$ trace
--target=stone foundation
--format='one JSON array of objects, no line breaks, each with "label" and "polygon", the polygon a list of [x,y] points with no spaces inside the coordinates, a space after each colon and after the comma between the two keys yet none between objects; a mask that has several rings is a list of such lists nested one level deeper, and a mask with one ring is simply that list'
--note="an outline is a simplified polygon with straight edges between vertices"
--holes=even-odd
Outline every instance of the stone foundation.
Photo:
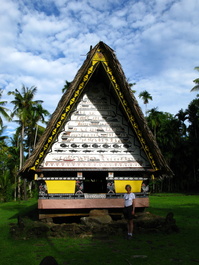
[{"label": "stone foundation", "polygon": [[[19,217],[20,221],[17,225],[12,223],[10,229],[11,235],[15,238],[22,238],[26,239],[30,238],[50,236],[51,237],[89,237],[106,238],[112,236],[123,236],[126,232],[127,224],[126,220],[122,219],[118,220],[113,220],[109,214],[107,210],[94,210],[90,212],[89,217],[82,217],[80,223],[69,223],[55,224],[52,219],[45,220],[48,222],[34,221],[31,220],[27,217]],[[166,217],[162,217],[154,215],[149,212],[146,212],[137,214],[134,218],[134,234],[145,233],[164,233],[168,234],[170,233],[179,232],[179,229],[174,218],[173,213],[168,213]]]}]

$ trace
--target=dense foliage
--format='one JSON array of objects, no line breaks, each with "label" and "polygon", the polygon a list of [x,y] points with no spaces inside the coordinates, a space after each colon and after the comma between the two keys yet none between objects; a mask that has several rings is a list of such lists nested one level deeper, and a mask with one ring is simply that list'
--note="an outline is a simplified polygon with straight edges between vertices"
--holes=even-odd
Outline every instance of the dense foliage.
[{"label": "dense foliage", "polygon": [[[22,167],[25,160],[31,153],[34,148],[37,141],[45,129],[38,122],[45,122],[45,117],[49,115],[48,111],[42,108],[43,101],[39,100],[35,101],[34,96],[37,90],[36,87],[27,88],[23,86],[21,91],[17,90],[9,92],[8,94],[14,96],[14,100],[10,101],[13,105],[13,110],[9,116],[7,113],[7,109],[3,106],[8,102],[0,101],[0,191],[0,201],[8,201],[14,199],[20,199],[32,194],[32,183],[24,183],[17,174],[18,170]],[[186,110],[181,110],[175,115],[165,112],[158,111],[156,108],[146,111],[146,118],[149,126],[154,135],[161,150],[169,165],[174,173],[173,178],[159,178],[152,183],[155,192],[169,191],[170,192],[178,191],[185,192],[196,191],[199,180],[199,94],[189,105]],[[4,135],[3,118],[17,122],[18,126],[12,138]],[[151,95],[145,90],[140,96],[146,105],[152,99]],[[66,91],[70,82],[66,82],[65,89]],[[0,89],[0,100],[3,92]],[[23,187],[27,188],[28,194],[25,194],[26,189]]]},{"label": "dense foliage", "polygon": [[156,109],[149,110],[147,118],[148,124],[152,131],[163,154],[174,173],[173,179],[166,178],[158,181],[159,185],[156,185],[157,191],[196,191],[199,183],[199,94],[196,98],[189,104],[187,109],[184,111],[181,109],[175,116],[169,113],[161,112]]}]

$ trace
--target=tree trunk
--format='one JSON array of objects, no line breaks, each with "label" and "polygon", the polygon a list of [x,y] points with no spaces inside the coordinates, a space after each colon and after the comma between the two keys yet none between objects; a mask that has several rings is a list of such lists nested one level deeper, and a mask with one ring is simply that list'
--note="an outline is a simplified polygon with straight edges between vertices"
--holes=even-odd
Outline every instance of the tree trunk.
[{"label": "tree trunk", "polygon": [[24,179],[24,200],[27,200],[27,192],[26,183],[26,179]]},{"label": "tree trunk", "polygon": [[14,186],[15,184],[14,193],[14,201],[16,201],[17,195],[17,177],[15,173],[14,180]]},{"label": "tree trunk", "polygon": [[37,135],[38,131],[38,124],[36,124],[36,127],[35,136],[33,148],[35,148],[36,144]]},{"label": "tree trunk", "polygon": [[[23,144],[24,136],[24,125],[22,124],[21,136],[20,143],[20,162],[19,169],[21,169],[24,163],[24,148]],[[21,178],[22,177],[18,176],[18,199],[22,198],[21,197]]]}]

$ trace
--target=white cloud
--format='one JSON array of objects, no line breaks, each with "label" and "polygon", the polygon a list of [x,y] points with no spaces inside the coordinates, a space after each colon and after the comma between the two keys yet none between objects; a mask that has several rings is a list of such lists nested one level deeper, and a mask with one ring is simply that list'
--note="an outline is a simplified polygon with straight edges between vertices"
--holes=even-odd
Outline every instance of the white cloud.
[{"label": "white cloud", "polygon": [[[160,110],[176,114],[181,108],[186,109],[191,100],[195,97],[195,93],[189,93],[193,85],[192,80],[198,77],[198,73],[192,69],[199,64],[197,54],[199,54],[199,40],[198,36],[199,20],[197,7],[199,0],[141,0],[137,1],[133,0],[124,1],[118,0],[56,0],[56,2],[48,0],[39,1],[35,0],[1,0],[0,17],[0,29],[1,33],[0,46],[0,84],[5,90],[3,96],[7,100],[11,100],[5,93],[16,88],[20,89],[23,83],[27,87],[36,86],[38,90],[37,99],[44,99],[44,105],[50,112],[54,111],[61,96],[61,90],[64,85],[65,80],[71,81],[82,64],[91,45],[96,45],[99,41],[103,41],[115,50],[117,56],[123,67],[126,76],[130,82],[136,82],[137,95],[144,90],[148,90],[154,99],[148,104],[148,108],[156,107]],[[142,101],[138,98],[141,107],[145,110]]]}]

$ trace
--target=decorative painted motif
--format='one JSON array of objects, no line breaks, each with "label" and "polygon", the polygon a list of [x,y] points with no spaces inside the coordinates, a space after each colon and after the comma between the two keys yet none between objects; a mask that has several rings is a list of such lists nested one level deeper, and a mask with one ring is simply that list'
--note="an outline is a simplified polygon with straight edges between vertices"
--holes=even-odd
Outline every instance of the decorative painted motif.
[{"label": "decorative painted motif", "polygon": [[109,180],[108,182],[107,180],[107,193],[109,194],[112,193],[110,194],[114,193],[113,194],[115,193],[115,189],[114,182],[113,180]]},{"label": "decorative painted motif", "polygon": [[48,153],[44,161],[43,166],[45,168],[62,168],[73,169],[77,168],[81,169],[86,168],[90,169],[94,168],[111,169],[145,168],[149,168],[150,164],[133,130],[128,126],[128,122],[118,107],[116,102],[112,98],[111,94],[103,83],[99,84],[94,84],[90,83],[85,90],[83,95],[78,101],[75,109],[74,109],[65,125],[63,131],[59,134],[57,142],[53,144],[51,152]]},{"label": "decorative painted motif", "polygon": [[83,180],[76,180],[76,184],[75,191],[76,194],[83,194],[84,190],[84,185]]},{"label": "decorative painted motif", "polygon": [[39,189],[39,196],[43,196],[48,194],[47,186],[45,181],[44,180],[40,180],[39,183],[38,187]]}]

